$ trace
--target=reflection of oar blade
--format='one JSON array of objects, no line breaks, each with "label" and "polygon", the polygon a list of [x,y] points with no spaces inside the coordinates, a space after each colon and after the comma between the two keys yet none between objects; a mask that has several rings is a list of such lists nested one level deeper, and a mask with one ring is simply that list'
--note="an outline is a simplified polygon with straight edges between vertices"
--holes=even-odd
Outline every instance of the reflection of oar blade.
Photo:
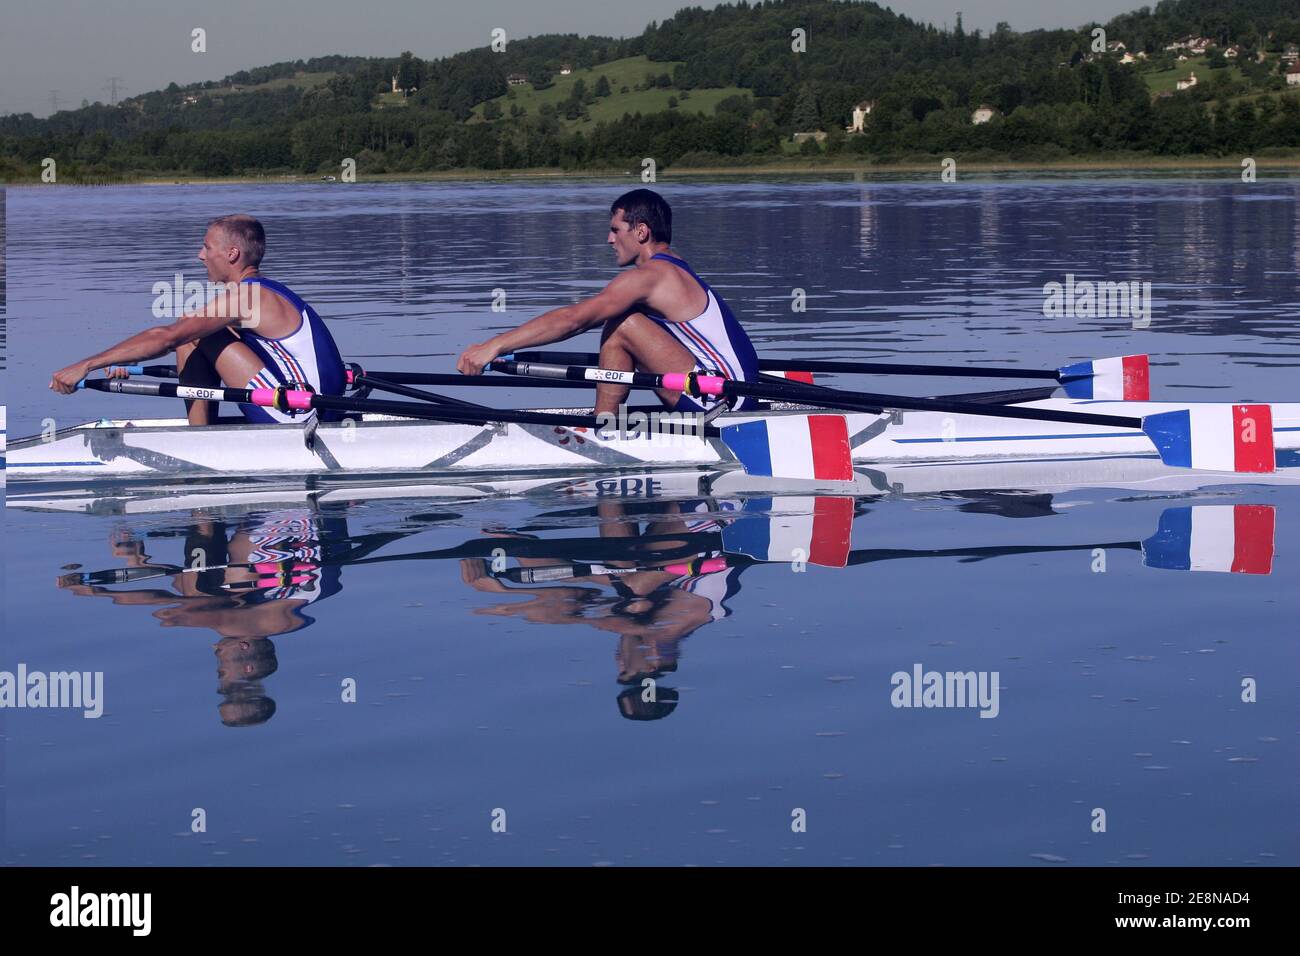
[{"label": "reflection of oar blade", "polygon": [[786,562],[801,560],[814,565],[829,567],[845,567],[850,553],[854,503],[853,498],[818,496],[780,499],[779,508],[790,513],[776,513],[772,499],[747,499],[746,512],[752,509],[758,513],[742,514],[722,531],[723,548],[727,552],[744,555],[759,561]]},{"label": "reflection of oar blade", "polygon": [[1170,507],[1161,514],[1157,532],[1142,543],[1144,565],[1164,569],[1259,574],[1271,574],[1275,532],[1275,512],[1271,505],[1204,506]]}]

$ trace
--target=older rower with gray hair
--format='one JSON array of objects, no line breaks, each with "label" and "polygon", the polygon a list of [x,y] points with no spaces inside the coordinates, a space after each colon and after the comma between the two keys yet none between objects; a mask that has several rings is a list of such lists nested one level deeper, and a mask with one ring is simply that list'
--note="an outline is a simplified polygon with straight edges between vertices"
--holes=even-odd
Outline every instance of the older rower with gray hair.
[{"label": "older rower with gray hair", "polygon": [[[259,274],[267,242],[263,225],[252,216],[239,214],[220,217],[209,222],[198,258],[205,265],[210,282],[224,286],[200,308],[184,314],[171,324],[147,329],[95,355],[69,365],[54,374],[49,388],[64,395],[74,393],[78,383],[94,370],[110,367],[110,377],[125,377],[125,371],[113,368],[156,358],[174,351],[181,384],[206,387],[270,388],[302,382],[321,394],[342,395],[346,380],[344,362],[332,337],[318,313],[287,286]],[[215,402],[187,400],[187,416],[190,424],[207,425],[213,420]],[[275,409],[241,404],[244,417],[251,422],[289,421],[291,416]],[[322,419],[338,418],[340,413],[323,412]]]}]

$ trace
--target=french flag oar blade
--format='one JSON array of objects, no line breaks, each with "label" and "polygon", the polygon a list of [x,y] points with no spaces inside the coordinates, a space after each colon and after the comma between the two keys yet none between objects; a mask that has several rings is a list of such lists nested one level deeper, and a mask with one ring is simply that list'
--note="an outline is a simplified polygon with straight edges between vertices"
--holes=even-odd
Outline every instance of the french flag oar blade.
[{"label": "french flag oar blade", "polygon": [[[854,503],[852,498],[833,496],[783,497],[776,502],[767,498],[747,499],[745,510],[761,512],[757,514],[743,514],[722,530],[723,549],[730,553],[742,554],[759,561],[772,562],[805,561],[810,564],[826,567],[846,567],[850,553]],[[786,513],[773,513],[775,507]]]},{"label": "french flag oar blade", "polygon": [[1275,539],[1275,510],[1269,505],[1234,505],[1230,506],[1195,506],[1168,508],[1161,515],[1157,532],[1142,543],[1144,565],[1152,568],[1267,575],[1271,573]]},{"label": "french flag oar blade", "polygon": [[815,384],[814,375],[811,371],[775,370],[768,371],[764,370],[763,374],[772,377],[809,385]]},{"label": "french flag oar blade", "polygon": [[776,417],[722,427],[721,438],[751,476],[832,481],[850,481],[854,477],[846,418],[842,415],[815,414]]},{"label": "french flag oar blade", "polygon": [[1063,367],[1058,370],[1058,375],[1066,395],[1076,399],[1130,401],[1150,401],[1149,370],[1149,357],[1143,354],[1091,360]]},{"label": "french flag oar blade", "polygon": [[1271,406],[1264,404],[1206,405],[1146,416],[1143,420],[1143,430],[1151,440],[1166,464],[1194,469],[1246,473],[1272,473],[1276,466]]}]

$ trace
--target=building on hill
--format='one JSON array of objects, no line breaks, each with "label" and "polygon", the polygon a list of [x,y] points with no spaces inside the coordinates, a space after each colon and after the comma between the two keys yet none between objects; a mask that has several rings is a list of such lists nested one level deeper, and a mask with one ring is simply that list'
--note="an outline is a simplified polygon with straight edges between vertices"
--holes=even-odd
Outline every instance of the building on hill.
[{"label": "building on hill", "polygon": [[809,140],[814,140],[820,143],[826,139],[828,134],[825,131],[817,130],[806,132],[797,132],[793,134],[792,141],[801,144]]},{"label": "building on hill", "polygon": [[1288,86],[1300,86],[1300,63],[1293,63],[1287,68],[1286,75],[1286,81]]},{"label": "building on hill", "polygon": [[1107,52],[1114,53],[1125,51],[1127,46],[1121,41],[1110,41],[1106,46]]},{"label": "building on hill", "polygon": [[1208,38],[1190,35],[1181,39],[1174,41],[1165,47],[1165,51],[1173,51],[1184,50],[1193,55],[1202,55],[1215,45],[1214,41]]},{"label": "building on hill", "polygon": [[573,67],[569,64],[563,64],[560,68],[559,73],[563,76],[571,75],[573,71]]},{"label": "building on hill", "polygon": [[996,108],[990,105],[982,104],[974,110],[971,116],[971,123],[974,125],[980,125],[988,122],[999,114]]},{"label": "building on hill", "polygon": [[1123,64],[1131,64],[1137,61],[1137,58],[1132,54],[1128,52],[1125,52],[1119,61]]},{"label": "building on hill", "polygon": [[874,101],[862,101],[854,106],[852,113],[852,122],[850,126],[846,127],[846,131],[852,133],[862,133],[864,129],[865,120],[871,113],[874,107]]},{"label": "building on hill", "polygon": [[1176,84],[1176,89],[1180,91],[1195,87],[1199,83],[1194,71],[1189,73],[1188,77],[1177,81]]},{"label": "building on hill", "polygon": [[1225,50],[1223,55],[1227,59],[1235,59],[1239,57],[1243,51],[1240,46],[1232,45]]},{"label": "building on hill", "polygon": [[1290,44],[1285,49],[1281,57],[1284,62],[1293,63],[1300,59],[1300,49],[1294,44]]},{"label": "building on hill", "polygon": [[528,78],[527,74],[519,73],[515,73],[508,75],[507,82],[509,86],[521,86],[528,83]]}]

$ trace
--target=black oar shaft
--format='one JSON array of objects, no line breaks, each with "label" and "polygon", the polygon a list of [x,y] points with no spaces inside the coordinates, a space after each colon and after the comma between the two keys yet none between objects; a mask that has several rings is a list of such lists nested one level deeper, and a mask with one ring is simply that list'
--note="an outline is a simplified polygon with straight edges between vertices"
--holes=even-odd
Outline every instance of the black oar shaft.
[{"label": "black oar shaft", "polygon": [[[761,371],[795,371],[855,374],[892,374],[914,376],[1026,378],[1060,381],[1060,373],[1056,370],[1027,369],[1004,367],[930,365],[790,359],[759,359]],[[589,353],[554,351],[525,351],[513,353],[512,359],[523,362],[554,363],[568,365],[594,365],[599,363],[598,353]]]},{"label": "black oar shaft", "polygon": [[972,366],[953,366],[831,361],[809,361],[778,359],[760,359],[759,368],[765,371],[799,371],[833,373],[957,377],[993,377],[1059,380],[1059,372],[1051,370]]},{"label": "black oar shaft", "polygon": [[[426,420],[475,425],[498,423],[532,424],[591,429],[598,432],[619,427],[613,416],[602,418],[595,416],[525,410],[433,405],[427,402],[405,402],[322,395],[310,393],[310,404],[313,409],[348,412],[384,414]],[[84,381],[85,388],[114,393],[221,401],[243,404],[255,404],[252,390],[232,388],[202,388],[171,383],[150,383],[111,379],[96,379]],[[687,416],[678,427],[691,429],[690,434],[704,438],[720,437],[720,431],[714,426],[695,427]]]},{"label": "black oar shaft", "polygon": [[[721,379],[721,393],[726,396],[749,397],[802,404],[845,411],[860,411],[875,414],[884,409],[909,410],[1134,429],[1141,430],[1143,425],[1141,418],[1053,410],[842,390],[793,382],[738,381]],[[524,362],[516,360],[495,360],[489,367],[508,374],[537,376],[544,379],[561,378],[594,382],[606,380],[628,384],[643,384],[663,388],[666,379],[672,379],[674,388],[684,387],[675,384],[682,376],[664,376],[647,373]],[[716,378],[692,373],[686,377],[685,388],[695,394],[712,387],[704,381]]]}]

